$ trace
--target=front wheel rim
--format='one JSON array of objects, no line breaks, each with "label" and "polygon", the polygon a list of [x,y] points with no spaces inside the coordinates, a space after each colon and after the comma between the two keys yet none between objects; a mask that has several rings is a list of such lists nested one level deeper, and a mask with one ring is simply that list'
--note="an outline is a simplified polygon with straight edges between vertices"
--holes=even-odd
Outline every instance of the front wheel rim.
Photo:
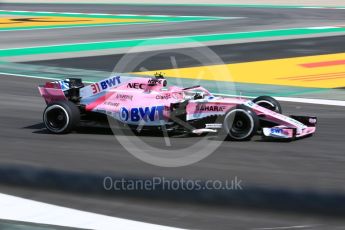
[{"label": "front wheel rim", "polygon": [[[237,109],[228,113],[226,117],[227,126],[227,130],[226,130],[229,136],[234,139],[238,139],[239,140],[248,138],[252,133],[254,128],[254,121],[251,115],[247,112],[243,110]],[[230,118],[230,123],[229,121]]]}]

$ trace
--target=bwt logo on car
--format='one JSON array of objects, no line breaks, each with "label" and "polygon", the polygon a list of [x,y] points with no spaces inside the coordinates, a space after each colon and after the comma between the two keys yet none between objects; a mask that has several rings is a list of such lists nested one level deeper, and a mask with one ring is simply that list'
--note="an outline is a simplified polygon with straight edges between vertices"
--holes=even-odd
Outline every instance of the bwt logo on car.
[{"label": "bwt logo on car", "polygon": [[121,83],[121,81],[120,76],[115,76],[115,77],[102,81],[98,83],[92,84],[91,86],[93,94],[95,94],[112,87],[117,85]]},{"label": "bwt logo on car", "polygon": [[133,108],[129,110],[123,107],[120,110],[120,119],[123,121],[127,121],[129,120],[133,122],[137,122],[141,120],[147,121],[162,120],[164,119],[163,113],[164,109],[164,106],[154,106],[154,107],[134,108]]},{"label": "bwt logo on car", "polygon": [[116,85],[121,83],[120,78],[120,76],[115,76],[117,77],[114,77],[110,79],[100,82],[100,83],[102,90],[104,90],[108,88],[108,87],[110,88]]},{"label": "bwt logo on car", "polygon": [[272,128],[271,131],[272,134],[283,134],[283,130],[278,128]]}]

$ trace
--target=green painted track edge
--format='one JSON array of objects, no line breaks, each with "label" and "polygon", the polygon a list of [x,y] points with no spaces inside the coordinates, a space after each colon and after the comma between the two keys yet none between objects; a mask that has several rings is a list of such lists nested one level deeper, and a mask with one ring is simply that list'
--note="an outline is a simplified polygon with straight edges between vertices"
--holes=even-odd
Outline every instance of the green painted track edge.
[{"label": "green painted track edge", "polygon": [[98,50],[125,48],[129,48],[141,46],[142,47],[164,45],[170,45],[194,43],[200,43],[214,41],[223,41],[228,40],[261,38],[270,37],[283,37],[303,35],[310,35],[330,33],[345,33],[345,28],[323,28],[321,29],[301,28],[291,29],[273,30],[250,32],[244,32],[224,34],[199,35],[175,37],[150,38],[131,40],[108,41],[72,44],[66,44],[47,46],[30,47],[6,49],[0,50],[0,57],[5,57],[29,55],[46,54],[57,53],[76,52]]}]

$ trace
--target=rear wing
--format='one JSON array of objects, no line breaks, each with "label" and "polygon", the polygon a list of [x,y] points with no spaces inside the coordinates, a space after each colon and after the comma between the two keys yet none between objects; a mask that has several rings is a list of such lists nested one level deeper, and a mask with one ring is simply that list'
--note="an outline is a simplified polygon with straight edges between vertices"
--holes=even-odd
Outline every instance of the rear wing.
[{"label": "rear wing", "polygon": [[48,82],[44,85],[39,87],[40,93],[45,100],[47,104],[55,101],[64,100],[69,100],[75,103],[79,103],[86,104],[96,99],[105,94],[108,90],[120,87],[122,87],[121,89],[128,91],[129,90],[145,89],[146,90],[158,90],[167,85],[166,80],[161,78],[152,78],[132,76],[126,76],[114,75],[102,80],[85,86],[80,78],[70,78],[63,80],[54,81]]},{"label": "rear wing", "polygon": [[80,88],[84,87],[84,84],[83,84],[81,79],[77,78],[68,78],[68,79],[56,81],[46,82],[45,85],[40,85],[38,88],[41,95],[44,99],[47,104],[48,104],[55,101],[68,100],[75,102],[78,102],[80,98],[79,91]]}]

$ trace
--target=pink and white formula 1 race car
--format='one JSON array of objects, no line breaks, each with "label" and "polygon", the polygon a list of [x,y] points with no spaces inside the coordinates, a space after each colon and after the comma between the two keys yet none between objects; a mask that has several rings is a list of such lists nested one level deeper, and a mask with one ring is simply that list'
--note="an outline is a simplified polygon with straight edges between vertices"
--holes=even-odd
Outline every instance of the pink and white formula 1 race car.
[{"label": "pink and white formula 1 race car", "polygon": [[163,128],[172,134],[177,133],[183,133],[198,134],[212,132],[216,132],[223,135],[228,139],[235,140],[248,140],[256,134],[260,134],[266,137],[282,139],[294,139],[311,135],[316,131],[317,117],[297,116],[286,116],[281,114],[281,106],[274,98],[267,96],[261,96],[253,100],[239,98],[217,97],[201,86],[185,88],[174,86],[167,86],[167,80],[160,75],[152,78],[140,77],[113,76],[96,83],[84,86],[81,79],[72,78],[61,81],[48,82],[39,88],[40,93],[46,101],[47,106],[43,114],[43,120],[46,127],[49,131],[56,134],[67,133],[73,130],[82,122],[99,122],[101,115],[108,118],[112,118],[131,128],[139,127],[154,132]]}]

